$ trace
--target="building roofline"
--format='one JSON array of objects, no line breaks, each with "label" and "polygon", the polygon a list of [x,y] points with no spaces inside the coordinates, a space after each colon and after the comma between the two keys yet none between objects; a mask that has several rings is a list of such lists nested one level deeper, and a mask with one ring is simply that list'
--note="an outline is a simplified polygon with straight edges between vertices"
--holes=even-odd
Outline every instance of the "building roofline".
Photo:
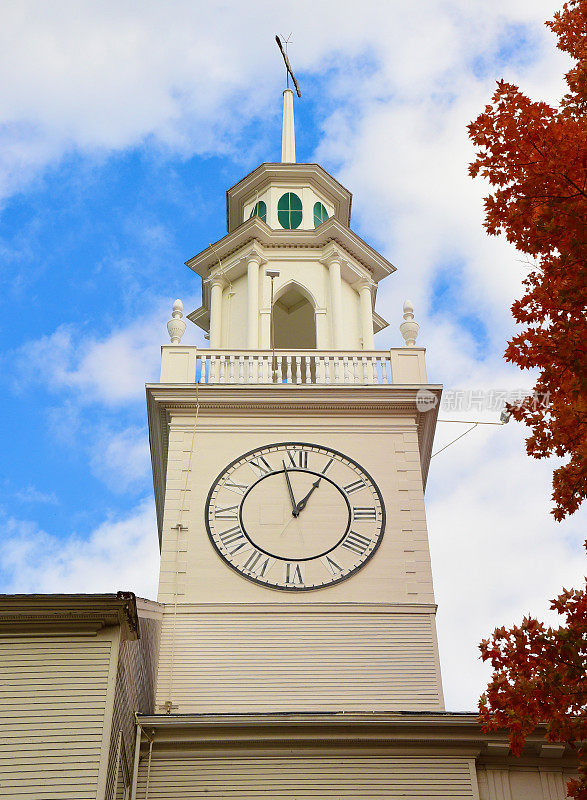
[{"label": "building roofline", "polygon": [[220,714],[171,714],[137,715],[137,721],[149,740],[162,747],[180,743],[184,745],[219,747],[236,744],[240,747],[284,748],[306,746],[331,750],[368,747],[372,751],[400,747],[403,754],[412,749],[419,754],[424,751],[432,755],[455,753],[485,760],[545,765],[554,762],[558,768],[575,758],[571,748],[562,744],[553,745],[546,740],[546,725],[540,725],[528,736],[523,755],[518,759],[510,756],[507,730],[501,730],[487,734],[483,732],[476,713],[469,712],[421,711],[344,711],[310,712],[259,712]]},{"label": "building roofline", "polygon": [[56,630],[82,629],[93,634],[105,626],[120,625],[126,638],[135,639],[140,638],[136,598],[132,591],[120,591],[115,594],[0,594],[0,629],[3,633],[20,632],[24,629],[52,632]]}]

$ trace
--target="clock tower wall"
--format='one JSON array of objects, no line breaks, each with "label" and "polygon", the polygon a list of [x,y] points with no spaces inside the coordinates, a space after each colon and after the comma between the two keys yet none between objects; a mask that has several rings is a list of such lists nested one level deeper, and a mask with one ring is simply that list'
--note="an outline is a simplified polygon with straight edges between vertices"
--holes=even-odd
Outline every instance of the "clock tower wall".
[{"label": "clock tower wall", "polygon": [[[187,410],[170,414],[169,426],[169,455],[163,526],[159,602],[172,602],[178,582],[184,602],[277,602],[283,598],[278,591],[243,579],[238,573],[228,570],[212,546],[206,529],[204,510],[211,485],[225,466],[243,453],[281,442],[298,442],[329,447],[359,462],[379,486],[386,508],[385,532],[375,558],[369,561],[351,580],[312,591],[312,600],[336,600],[352,602],[434,602],[428,546],[417,425],[409,415],[393,417],[345,414],[335,417],[327,412],[296,421],[289,419],[283,410],[239,412],[222,415],[220,411],[200,409],[194,437],[194,415]],[[176,575],[176,526],[183,525],[185,576]],[[294,593],[287,596],[287,603],[303,603],[310,599],[308,593]],[[279,521],[287,524],[288,516],[282,516]],[[201,386],[200,397],[206,394]]]},{"label": "clock tower wall", "polygon": [[[405,402],[398,403],[401,391],[360,388],[309,387],[288,392],[288,387],[198,387],[185,390],[182,404],[177,392],[159,385],[158,403],[165,404],[168,435],[159,601],[164,604],[157,704],[173,703],[180,713],[287,710],[440,710],[443,704],[434,617],[435,611],[424,508],[419,415]],[[380,490],[386,510],[385,532],[374,556],[344,581],[305,591],[286,591],[246,579],[219,556],[206,527],[204,510],[211,487],[225,468],[244,453],[284,442],[302,443],[340,453],[361,465]],[[272,466],[280,466],[278,457],[266,454]]]}]

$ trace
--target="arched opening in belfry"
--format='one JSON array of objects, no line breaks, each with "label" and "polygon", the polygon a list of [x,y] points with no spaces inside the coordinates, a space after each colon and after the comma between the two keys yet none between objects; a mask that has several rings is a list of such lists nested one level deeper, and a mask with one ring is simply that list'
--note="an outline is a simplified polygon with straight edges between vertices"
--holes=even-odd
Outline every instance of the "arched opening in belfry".
[{"label": "arched opening in belfry", "polygon": [[298,283],[292,283],[284,287],[275,298],[273,306],[273,325],[274,345],[275,349],[316,349],[316,331],[315,308],[311,296]]}]

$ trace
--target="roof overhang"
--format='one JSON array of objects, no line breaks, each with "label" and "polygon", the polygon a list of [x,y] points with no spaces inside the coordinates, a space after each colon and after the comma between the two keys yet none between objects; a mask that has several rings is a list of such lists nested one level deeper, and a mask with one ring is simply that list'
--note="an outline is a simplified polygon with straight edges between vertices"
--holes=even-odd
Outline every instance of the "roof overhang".
[{"label": "roof overhang", "polygon": [[510,754],[507,731],[501,730],[488,734],[483,733],[476,713],[395,711],[391,712],[368,712],[342,711],[338,712],[211,714],[175,714],[137,715],[138,724],[145,733],[142,744],[146,747],[152,742],[157,749],[194,748],[212,750],[216,748],[243,748],[265,752],[290,751],[293,746],[298,751],[327,752],[340,751],[341,755],[358,752],[376,754],[397,752],[406,757],[427,754],[431,756],[457,756],[474,759],[479,764],[507,767],[552,766],[574,769],[577,757],[569,745],[551,744],[546,740],[546,727],[541,725],[528,735],[522,756],[514,757]]},{"label": "roof overhang", "polygon": [[331,242],[340,245],[368,271],[373,281],[378,282],[395,271],[395,267],[349,228],[341,224],[336,218],[332,217],[317,228],[310,230],[273,230],[258,217],[254,216],[221,239],[185,262],[188,267],[205,279],[213,268],[218,266],[241,248],[252,242],[256,242],[264,248],[285,248],[289,250],[299,248],[321,248]]},{"label": "roof overhang", "polygon": [[350,226],[352,194],[318,164],[294,163],[263,163],[226,191],[227,209],[227,229],[230,233],[237,228],[241,222],[243,205],[252,194],[260,192],[269,184],[276,181],[281,184],[298,186],[303,183],[310,186],[327,197],[334,207],[334,215],[343,225]]},{"label": "roof overhang", "polygon": [[133,592],[120,591],[116,594],[22,594],[0,595],[0,631],[4,634],[15,634],[30,631],[53,634],[59,632],[85,633],[93,635],[103,628],[116,625],[121,627],[125,638],[132,639],[139,639],[139,625],[136,598]]}]

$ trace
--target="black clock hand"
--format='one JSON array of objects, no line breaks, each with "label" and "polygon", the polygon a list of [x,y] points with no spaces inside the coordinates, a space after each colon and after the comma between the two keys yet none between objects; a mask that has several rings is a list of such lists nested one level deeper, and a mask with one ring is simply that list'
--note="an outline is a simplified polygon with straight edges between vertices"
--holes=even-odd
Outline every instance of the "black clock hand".
[{"label": "black clock hand", "polygon": [[301,510],[304,509],[310,497],[314,491],[319,485],[321,480],[321,476],[313,483],[311,488],[304,498],[297,504],[297,509],[298,515]]},{"label": "black clock hand", "polygon": [[292,515],[297,518],[299,511],[295,499],[288,471],[284,460],[282,460],[284,471],[285,476],[292,505]]}]

